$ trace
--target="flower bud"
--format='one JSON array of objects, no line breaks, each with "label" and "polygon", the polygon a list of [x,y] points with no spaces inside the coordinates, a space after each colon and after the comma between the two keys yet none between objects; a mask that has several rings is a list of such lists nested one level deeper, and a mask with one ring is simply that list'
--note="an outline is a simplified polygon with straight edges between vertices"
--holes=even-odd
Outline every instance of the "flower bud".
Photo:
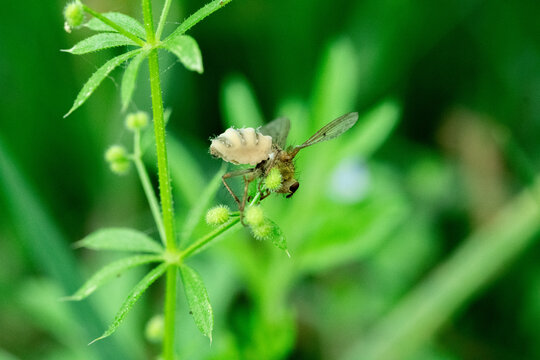
[{"label": "flower bud", "polygon": [[158,343],[163,340],[164,332],[164,318],[162,314],[153,316],[147,323],[145,330],[145,336],[148,341],[154,343]]},{"label": "flower bud", "polygon": [[125,174],[129,170],[130,164],[130,160],[128,157],[126,149],[122,146],[118,145],[113,145],[107,150],[105,154],[105,158],[109,165],[112,172],[116,174],[121,175]]},{"label": "flower bud", "polygon": [[251,231],[254,237],[258,240],[266,240],[270,238],[272,234],[273,228],[271,224],[267,221],[263,221],[262,223],[256,226],[251,226]]},{"label": "flower bud", "polygon": [[253,227],[259,226],[259,225],[263,224],[265,217],[264,219],[264,214],[263,209],[259,206],[249,206],[246,210],[244,214],[244,219],[247,224]]},{"label": "flower bud", "polygon": [[224,205],[219,205],[209,210],[206,215],[206,222],[210,225],[217,226],[215,225],[220,225],[228,221],[229,219],[230,211],[228,207]]},{"label": "flower bud", "polygon": [[83,5],[78,1],[74,1],[67,4],[65,8],[63,13],[65,20],[65,27],[66,31],[70,32],[72,28],[76,28],[82,25],[84,21],[84,12]]},{"label": "flower bud", "polygon": [[125,123],[126,128],[132,131],[140,130],[147,126],[149,121],[149,117],[147,113],[143,111],[140,111],[136,113],[131,113],[127,115]]},{"label": "flower bud", "polygon": [[272,191],[278,190],[281,186],[282,181],[282,177],[281,173],[278,168],[274,167],[270,170],[270,171],[266,178],[264,180],[264,184],[266,188]]}]

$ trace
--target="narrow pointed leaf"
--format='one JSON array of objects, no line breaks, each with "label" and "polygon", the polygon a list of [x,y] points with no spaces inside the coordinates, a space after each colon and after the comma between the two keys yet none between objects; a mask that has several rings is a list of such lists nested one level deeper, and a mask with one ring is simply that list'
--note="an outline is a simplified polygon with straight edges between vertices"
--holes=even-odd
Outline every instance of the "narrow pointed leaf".
[{"label": "narrow pointed leaf", "polygon": [[206,5],[190,16],[180,24],[166,40],[167,41],[172,38],[179,36],[183,34],[188,30],[199,22],[203,19],[226,5],[233,0],[214,0]]},{"label": "narrow pointed leaf", "polygon": [[106,228],[97,231],[89,235],[75,244],[76,247],[83,247],[94,250],[107,250],[133,252],[139,252],[162,253],[164,250],[162,246],[144,233],[133,229],[125,228]]},{"label": "narrow pointed leaf", "polygon": [[64,118],[68,116],[75,110],[83,104],[92,94],[95,90],[101,83],[106,76],[113,70],[118,66],[132,57],[138,54],[143,50],[137,49],[124,54],[118,56],[112,59],[107,62],[96,71],[89,79],[85,84],[82,89],[79,93],[72,107],[64,117]]},{"label": "narrow pointed leaf", "polygon": [[157,279],[163,275],[169,265],[166,263],[162,263],[147,274],[132,290],[122,305],[117,313],[113,322],[101,337],[94,339],[90,344],[107,337],[114,333],[125,317],[132,308],[136,302],[152,283],[154,283]]},{"label": "narrow pointed leaf", "polygon": [[132,45],[138,46],[135,42],[118,33],[102,33],[100,34],[94,35],[78,43],[70,49],[64,50],[63,51],[78,55],[80,54],[84,54],[101,50],[114,47]]},{"label": "narrow pointed leaf", "polygon": [[272,229],[269,240],[271,240],[274,245],[275,246],[280,249],[285,251],[290,258],[290,255],[288,251],[286,240],[284,235],[280,227],[274,222],[268,219],[265,220],[268,221],[272,227]]},{"label": "narrow pointed leaf", "polygon": [[[140,22],[133,18],[127,15],[120,13],[112,12],[102,14],[103,16],[119,25],[129,32],[143,39],[145,39],[146,34],[143,26]],[[90,29],[95,31],[99,31],[116,32],[116,30],[112,28],[108,25],[96,18],[93,18],[83,25]]]},{"label": "narrow pointed leaf", "polygon": [[195,270],[185,265],[180,268],[182,281],[184,286],[186,297],[196,325],[203,335],[207,336],[212,341],[213,319],[213,312],[206,289],[200,276]]},{"label": "narrow pointed leaf", "polygon": [[221,184],[221,178],[225,172],[226,165],[223,165],[221,169],[217,172],[208,184],[200,196],[198,200],[189,212],[182,228],[181,238],[181,242],[186,241],[192,234],[196,227],[204,216],[203,217],[204,212],[208,207],[210,203],[215,196]]},{"label": "narrow pointed leaf", "polygon": [[101,286],[110,280],[117,277],[127,270],[151,262],[158,262],[164,259],[158,255],[137,255],[130,257],[121,259],[107,265],[93,275],[90,279],[86,281],[82,287],[77,290],[72,296],[62,298],[62,300],[71,301],[79,301],[89,296]]},{"label": "narrow pointed leaf", "polygon": [[179,35],[181,36],[174,37],[167,41],[163,43],[162,47],[168,50],[177,56],[180,61],[187,69],[201,73],[203,72],[203,68],[202,57],[199,47],[195,39],[189,36],[185,35]]},{"label": "narrow pointed leaf", "polygon": [[147,52],[142,52],[135,57],[129,64],[126,69],[124,73],[121,85],[121,91],[122,109],[125,110],[129,104],[131,100],[135,87],[139,68],[142,62],[146,57],[148,55]]}]

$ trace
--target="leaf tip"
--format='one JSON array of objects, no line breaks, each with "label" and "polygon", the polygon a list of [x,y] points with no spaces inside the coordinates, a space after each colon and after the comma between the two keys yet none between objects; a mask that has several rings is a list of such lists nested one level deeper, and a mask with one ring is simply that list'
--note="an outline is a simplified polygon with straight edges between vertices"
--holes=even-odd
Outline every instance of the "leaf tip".
[{"label": "leaf tip", "polygon": [[107,335],[103,334],[105,335],[103,335],[93,340],[89,343],[88,342],[88,346],[92,345],[92,344],[105,338],[109,336]]},{"label": "leaf tip", "polygon": [[291,255],[289,251],[287,250],[289,249],[285,249],[285,252],[290,259],[291,257]]},{"label": "leaf tip", "polygon": [[78,301],[82,300],[82,297],[74,295],[69,295],[71,296],[66,296],[58,298],[58,301],[64,302],[71,301]]}]

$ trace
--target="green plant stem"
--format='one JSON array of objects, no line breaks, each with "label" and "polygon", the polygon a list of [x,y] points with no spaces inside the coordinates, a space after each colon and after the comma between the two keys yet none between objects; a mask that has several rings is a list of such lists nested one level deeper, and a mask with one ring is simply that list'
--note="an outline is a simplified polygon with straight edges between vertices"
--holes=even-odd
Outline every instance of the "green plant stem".
[{"label": "green plant stem", "polygon": [[136,130],[134,134],[134,151],[133,160],[146,196],[155,222],[162,242],[166,246],[166,237],[162,218],[158,202],[151,184],[148,174],[144,165],[141,158],[142,156],[140,145],[140,131]]},{"label": "green plant stem", "polygon": [[218,10],[232,1],[233,0],[214,0],[206,5],[202,8],[190,16],[172,33],[163,41],[166,41],[170,39],[183,34],[192,27],[205,18],[214,12]]},{"label": "green plant stem", "polygon": [[162,33],[170,7],[171,3],[171,0],[165,0],[165,1],[160,18],[156,31],[155,36],[156,40],[160,40]]},{"label": "green plant stem", "polygon": [[177,286],[177,273],[178,269],[176,264],[171,264],[167,270],[166,277],[166,283],[165,306],[164,310],[165,318],[165,324],[163,344],[163,356],[165,360],[174,360],[175,358],[174,352],[175,346],[174,347],[175,333],[175,318]]},{"label": "green plant stem", "polygon": [[[166,140],[164,114],[159,71],[158,53],[156,47],[156,40],[153,28],[152,9],[151,0],[142,0],[142,5],[144,21],[148,42],[153,47],[150,51],[148,60],[149,64],[149,69],[156,148],[156,153],[158,165],[158,175],[163,221],[165,232],[165,244],[167,252],[172,253],[176,252],[176,241],[174,221],[174,211],[166,145]],[[164,310],[165,324],[165,331],[163,345],[163,356],[165,360],[174,360],[175,315],[177,271],[175,266],[171,265],[167,271],[166,278],[166,289]]]},{"label": "green plant stem", "polygon": [[185,259],[201,251],[203,247],[204,247],[216,237],[240,222],[240,218],[235,218],[217,228],[211,232],[196,241],[187,248],[181,252],[181,259]]},{"label": "green plant stem", "polygon": [[132,40],[139,45],[144,47],[145,42],[138,37],[133,34],[125,29],[121,26],[109,19],[104,16],[100,13],[94,10],[83,4],[84,11],[96,18],[117,31],[121,34]]}]

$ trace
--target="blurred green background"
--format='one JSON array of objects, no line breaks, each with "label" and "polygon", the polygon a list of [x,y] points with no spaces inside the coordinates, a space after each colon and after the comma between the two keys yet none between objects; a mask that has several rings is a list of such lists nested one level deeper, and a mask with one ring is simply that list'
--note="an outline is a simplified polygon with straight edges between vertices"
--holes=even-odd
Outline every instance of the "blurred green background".
[{"label": "blurred green background", "polygon": [[[292,258],[239,230],[191,262],[204,278],[214,308],[216,327],[212,346],[197,330],[179,293],[178,355],[186,359],[540,359],[540,256],[537,242],[540,219],[535,178],[540,162],[540,33],[537,1],[470,0],[452,1],[340,0],[333,2],[236,0],[189,31],[202,48],[205,74],[190,73],[165,54],[161,59],[165,106],[172,111],[169,126],[172,171],[178,217],[182,219],[221,164],[207,154],[208,139],[232,124],[254,125],[285,115],[293,121],[289,142],[300,143],[322,125],[345,112],[358,111],[361,118],[355,128],[337,140],[301,151],[298,161],[300,189],[290,200],[275,196],[263,202],[267,212],[286,234]],[[0,32],[0,359],[154,359],[160,348],[144,337],[145,323],[162,308],[163,284],[159,282],[143,297],[114,336],[89,347],[85,345],[104,330],[131,287],[143,275],[143,268],[130,271],[80,304],[62,303],[57,298],[72,293],[89,275],[116,256],[72,249],[70,244],[102,226],[131,226],[158,237],[134,171],[123,177],[112,176],[103,159],[104,150],[113,142],[131,146],[130,134],[124,130],[119,98],[119,69],[108,78],[84,106],[67,119],[62,119],[88,76],[118,50],[78,57],[61,52],[90,34],[90,30],[63,31],[63,0],[23,3],[3,1]],[[97,11],[119,11],[141,19],[138,1],[87,1]],[[175,0],[165,33],[205,3]],[[132,110],[151,110],[146,71],[141,71]],[[227,192],[220,188],[216,203],[231,203]],[[209,230],[201,223],[198,234]]]}]

